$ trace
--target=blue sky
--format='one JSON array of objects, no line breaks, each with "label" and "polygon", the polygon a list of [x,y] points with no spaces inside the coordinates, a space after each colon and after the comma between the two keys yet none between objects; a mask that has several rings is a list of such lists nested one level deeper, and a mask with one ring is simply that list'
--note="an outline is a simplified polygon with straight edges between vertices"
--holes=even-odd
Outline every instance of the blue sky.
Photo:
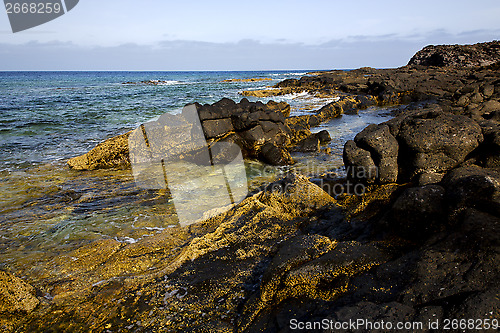
[{"label": "blue sky", "polygon": [[354,68],[363,66],[382,67],[404,66],[416,51],[429,44],[472,43],[500,39],[500,0],[456,1],[326,1],[322,0],[300,1],[206,1],[125,0],[117,1],[80,0],[79,4],[67,14],[44,25],[23,32],[12,34],[5,10],[0,11],[0,70],[241,70]]}]

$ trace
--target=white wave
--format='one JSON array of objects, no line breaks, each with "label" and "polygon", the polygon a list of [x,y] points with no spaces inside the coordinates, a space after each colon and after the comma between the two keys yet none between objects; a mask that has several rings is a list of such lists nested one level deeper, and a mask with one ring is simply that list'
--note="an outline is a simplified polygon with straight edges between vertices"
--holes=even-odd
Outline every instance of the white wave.
[{"label": "white wave", "polygon": [[150,80],[151,83],[156,85],[167,86],[181,84],[185,84],[184,82],[173,80],[164,80],[166,81],[160,80]]},{"label": "white wave", "polygon": [[301,76],[306,75],[309,73],[307,72],[292,72],[288,73],[279,73],[269,74],[272,76]]},{"label": "white wave", "polygon": [[123,243],[123,242],[127,243],[132,244],[136,243],[138,240],[130,237],[126,237],[127,236],[123,237],[115,237],[115,241],[116,240]]},{"label": "white wave", "polygon": [[306,91],[302,91],[304,92],[297,93],[285,94],[277,97],[281,98],[279,99],[291,100],[304,98],[308,99],[314,97]]}]

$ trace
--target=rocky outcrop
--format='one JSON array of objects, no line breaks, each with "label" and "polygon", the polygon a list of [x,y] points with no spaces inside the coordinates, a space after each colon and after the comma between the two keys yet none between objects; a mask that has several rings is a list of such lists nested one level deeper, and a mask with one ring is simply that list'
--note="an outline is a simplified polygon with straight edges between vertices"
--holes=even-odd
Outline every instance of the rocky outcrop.
[{"label": "rocky outcrop", "polygon": [[466,67],[476,67],[492,65],[500,61],[500,41],[492,41],[492,42],[473,44],[474,45],[431,45],[427,46],[415,54],[408,63],[408,65],[432,66],[447,67],[445,66]]},{"label": "rocky outcrop", "polygon": [[67,163],[70,168],[77,170],[89,170],[113,168],[125,168],[130,167],[130,163],[128,151],[128,138],[131,132],[127,132],[127,133],[111,138],[100,143],[94,148],[86,154],[69,159]]},{"label": "rocky outcrop", "polygon": [[[211,146],[219,142],[231,142],[239,145],[245,158],[262,158],[266,163],[284,165],[293,163],[287,149],[291,142],[292,132],[285,122],[285,117],[290,114],[290,106],[283,102],[278,103],[271,101],[266,104],[259,102],[252,103],[244,98],[239,104],[229,99],[224,99],[211,105],[207,104],[203,105],[195,103],[207,145]],[[99,144],[86,154],[68,160],[68,165],[74,170],[91,170],[109,168],[130,168],[129,145],[129,136],[133,132],[129,132],[109,139]],[[183,115],[172,115],[166,114],[160,117],[159,121],[166,126],[178,132],[169,135],[175,135],[177,144],[181,141],[186,144],[185,152],[191,151],[195,148],[190,147],[190,130],[192,122],[183,118]],[[273,151],[277,156],[269,156],[269,149],[261,149],[268,144],[274,146]],[[168,143],[161,150],[168,150]],[[170,155],[165,151],[165,156]]]},{"label": "rocky outcrop", "polygon": [[[389,183],[398,181],[403,182],[417,179],[421,177],[425,179],[434,174],[443,174],[464,162],[472,152],[476,150],[484,140],[481,127],[477,122],[465,116],[452,114],[444,112],[438,106],[403,114],[385,123],[378,125],[371,125],[356,136],[354,140],[347,143],[344,150],[344,160],[346,166],[356,171],[353,178],[364,179],[369,182]],[[362,171],[366,171],[364,176]]]}]

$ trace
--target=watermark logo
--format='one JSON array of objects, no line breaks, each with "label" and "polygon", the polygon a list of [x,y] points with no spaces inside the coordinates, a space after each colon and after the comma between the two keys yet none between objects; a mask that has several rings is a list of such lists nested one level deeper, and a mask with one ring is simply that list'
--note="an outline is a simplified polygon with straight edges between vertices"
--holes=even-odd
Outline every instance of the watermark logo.
[{"label": "watermark logo", "polygon": [[241,149],[237,144],[230,142],[213,142],[207,143],[195,104],[183,108],[182,113],[177,115],[167,114],[160,116],[158,120],[145,123],[133,131],[128,139],[130,160],[135,181],[139,187],[147,189],[169,189],[181,227],[205,218],[222,213],[228,210],[234,205],[242,201],[248,194],[247,176]]},{"label": "watermark logo", "polygon": [[11,26],[13,34],[14,33],[29,29],[43,24],[53,20],[63,15],[73,9],[78,4],[79,0],[23,0],[19,1],[11,0],[4,0],[5,7]]}]

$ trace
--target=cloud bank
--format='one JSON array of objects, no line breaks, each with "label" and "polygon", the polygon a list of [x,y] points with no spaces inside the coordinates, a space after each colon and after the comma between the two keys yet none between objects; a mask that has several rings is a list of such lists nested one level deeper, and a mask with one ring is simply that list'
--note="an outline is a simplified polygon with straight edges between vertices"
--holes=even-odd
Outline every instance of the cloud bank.
[{"label": "cloud bank", "polygon": [[0,70],[163,70],[168,71],[179,70],[258,70],[319,69],[342,69],[369,66],[379,68],[396,67],[405,65],[414,53],[428,44],[437,44],[474,43],[497,39],[500,34],[500,30],[482,30],[468,31],[457,34],[450,34],[443,30],[437,30],[424,35],[399,36],[395,34],[376,36],[352,36],[315,45],[300,43],[290,43],[285,40],[265,43],[247,38],[234,43],[216,43],[181,40],[170,40],[148,45],[140,45],[135,43],[106,47],[95,47],[81,46],[66,42],[31,42],[23,44],[0,44]]}]

